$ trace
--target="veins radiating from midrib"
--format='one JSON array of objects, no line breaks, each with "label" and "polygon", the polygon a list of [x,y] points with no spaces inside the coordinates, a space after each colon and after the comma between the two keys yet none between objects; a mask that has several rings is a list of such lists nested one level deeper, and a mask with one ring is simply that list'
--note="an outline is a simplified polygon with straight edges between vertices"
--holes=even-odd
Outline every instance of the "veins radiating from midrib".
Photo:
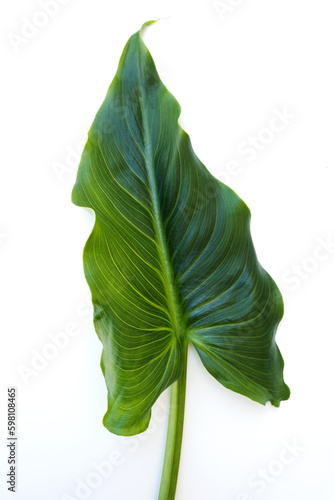
[{"label": "veins radiating from midrib", "polygon": [[[153,160],[152,147],[145,104],[146,99],[145,90],[141,85],[141,91],[140,106],[142,117],[145,157],[147,168],[150,190],[152,197],[153,215],[153,225],[157,240],[157,247],[161,264],[161,267],[170,315],[172,327],[178,341],[184,336],[183,317],[175,282],[173,270],[171,264],[170,254],[162,220],[161,210],[159,200],[154,165]],[[138,63],[141,80],[142,78],[141,71],[140,58]]]}]

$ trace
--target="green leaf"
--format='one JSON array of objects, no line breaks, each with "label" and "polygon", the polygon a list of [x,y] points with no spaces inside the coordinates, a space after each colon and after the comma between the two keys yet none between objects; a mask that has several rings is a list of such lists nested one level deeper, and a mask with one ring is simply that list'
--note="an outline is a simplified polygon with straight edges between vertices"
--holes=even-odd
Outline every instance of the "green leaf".
[{"label": "green leaf", "polygon": [[95,224],[84,250],[84,271],[93,296],[95,329],[103,345],[101,364],[108,390],[108,409],[103,423],[111,432],[122,435],[131,435],[144,431],[149,424],[151,408],[161,393],[181,376],[188,341],[194,346],[207,370],[225,387],[263,404],[269,401],[275,406],[289,397],[289,390],[283,380],[283,360],[275,341],[276,330],[283,313],[283,302],[276,284],[258,262],[250,234],[250,213],[248,207],[233,191],[213,177],[193,152],[189,136],[179,125],[180,105],[161,82],[150,54],[142,40],[140,30],[131,37],[125,47],[114,79],[90,129],[71,199],[76,205],[93,208],[96,215]]}]

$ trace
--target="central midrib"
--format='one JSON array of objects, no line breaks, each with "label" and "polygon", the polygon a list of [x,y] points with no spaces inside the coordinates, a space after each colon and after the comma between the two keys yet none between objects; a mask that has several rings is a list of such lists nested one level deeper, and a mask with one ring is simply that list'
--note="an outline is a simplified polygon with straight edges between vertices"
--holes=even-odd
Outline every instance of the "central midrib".
[{"label": "central midrib", "polygon": [[166,236],[163,225],[158,193],[152,152],[152,148],[150,136],[148,128],[147,116],[144,104],[145,100],[142,92],[142,98],[140,103],[143,120],[145,152],[145,156],[148,174],[150,189],[152,197],[153,213],[153,224],[158,243],[158,249],[166,294],[171,316],[172,327],[179,342],[184,333],[183,320],[183,316],[180,303],[178,299],[178,291],[175,282],[175,276],[172,268]]}]

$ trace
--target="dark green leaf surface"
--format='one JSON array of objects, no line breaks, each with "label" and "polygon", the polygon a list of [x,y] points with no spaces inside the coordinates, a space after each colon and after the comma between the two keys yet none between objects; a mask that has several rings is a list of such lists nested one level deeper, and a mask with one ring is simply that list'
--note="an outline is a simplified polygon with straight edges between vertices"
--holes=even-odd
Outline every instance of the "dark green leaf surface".
[{"label": "dark green leaf surface", "polygon": [[290,394],[283,380],[283,360],[275,342],[275,332],[283,313],[282,297],[275,283],[258,262],[250,235],[250,213],[248,207],[233,191],[213,177],[194,153],[188,134],[178,125],[180,106],[160,80],[151,56],[143,42],[140,30],[130,38],[123,52],[116,75],[89,132],[72,195],[75,205],[92,208],[96,215],[95,225],[84,249],[84,271],[93,296],[95,329],[104,346],[101,363],[108,390],[108,408],[103,424],[112,432],[123,435],[131,435],[144,431],[149,424],[151,407],[161,393],[180,377],[185,350],[189,341],[193,344],[207,370],[226,387],[263,404],[269,401],[276,406]]}]

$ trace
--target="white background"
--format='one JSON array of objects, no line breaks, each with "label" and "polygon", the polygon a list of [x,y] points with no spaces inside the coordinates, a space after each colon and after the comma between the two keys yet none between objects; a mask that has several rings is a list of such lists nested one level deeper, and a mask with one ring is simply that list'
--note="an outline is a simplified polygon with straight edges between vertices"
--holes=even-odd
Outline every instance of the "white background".
[{"label": "white background", "polygon": [[[41,8],[37,0],[1,2],[1,124],[0,257],[1,282],[0,499],[13,498],[6,488],[7,459],[6,438],[6,387],[18,387],[18,469],[17,500],[65,500],[77,498],[128,500],[157,500],[164,449],[168,393],[164,394],[154,411],[154,422],[144,437],[126,440],[108,433],[101,422],[106,409],[106,389],[99,365],[101,346],[92,326],[89,291],[84,278],[81,259],[83,247],[93,225],[93,215],[69,202],[75,175],[79,150],[116,70],[120,55],[128,38],[147,20],[172,16],[151,26],[143,36],[165,84],[182,105],[181,123],[191,137],[195,151],[206,166],[245,200],[252,212],[252,232],[259,259],[279,285],[285,300],[285,314],[276,338],[285,360],[285,379],[291,390],[291,398],[278,409],[262,406],[223,388],[205,371],[194,352],[190,352],[184,438],[176,500],[309,500],[334,498],[333,469],[333,289],[334,245],[319,247],[319,241],[333,241],[334,119],[333,0],[260,0],[226,1],[229,11],[209,0],[130,0],[123,2],[72,0],[63,3],[53,18],[38,16]],[[276,113],[285,111],[291,117],[279,132],[266,131]],[[96,475],[95,464],[110,461],[111,453],[118,463],[106,479]],[[44,24],[23,41],[12,36],[22,34],[27,19]],[[261,151],[245,154],[244,146],[254,135],[260,137]],[[49,335],[66,331],[67,346],[57,350]],[[54,355],[34,371],[36,353]],[[260,487],[257,480],[262,468],[268,472]],[[77,485],[89,482],[94,488],[76,491]],[[297,446],[293,456],[286,447]],[[76,336],[67,335],[74,326]]]}]

